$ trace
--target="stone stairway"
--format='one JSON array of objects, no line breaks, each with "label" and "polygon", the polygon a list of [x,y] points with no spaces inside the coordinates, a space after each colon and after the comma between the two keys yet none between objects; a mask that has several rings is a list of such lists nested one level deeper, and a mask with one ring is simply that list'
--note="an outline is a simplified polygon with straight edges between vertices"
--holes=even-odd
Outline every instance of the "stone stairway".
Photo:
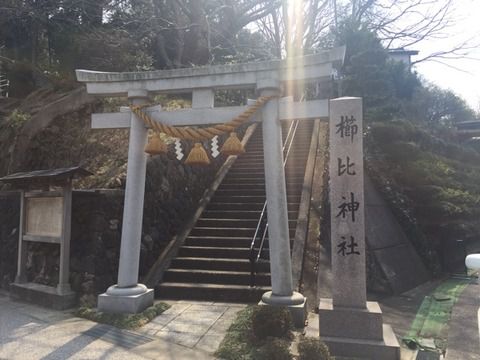
[{"label": "stone stairway", "polygon": [[[238,158],[218,188],[214,196],[197,222],[164,275],[163,282],[155,287],[156,297],[182,299],[197,299],[222,301],[257,302],[264,292],[270,290],[270,274],[268,256],[268,240],[263,249],[264,260],[258,264],[255,287],[250,287],[250,246],[266,199],[265,188],[262,130],[259,126],[246,146],[246,153]],[[305,168],[312,136],[313,122],[299,122],[285,168],[286,177],[290,236],[293,242],[305,172]],[[284,124],[283,133],[285,138],[289,124]]]}]

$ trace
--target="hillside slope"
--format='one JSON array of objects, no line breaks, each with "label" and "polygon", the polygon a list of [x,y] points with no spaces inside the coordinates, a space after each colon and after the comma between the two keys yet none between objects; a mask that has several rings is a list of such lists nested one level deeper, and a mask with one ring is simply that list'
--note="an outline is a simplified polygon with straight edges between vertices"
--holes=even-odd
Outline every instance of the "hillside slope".
[{"label": "hillside slope", "polygon": [[109,104],[87,95],[84,88],[78,88],[65,92],[61,92],[48,88],[36,90],[23,100],[5,99],[0,100],[0,142],[5,150],[0,156],[0,176],[19,171],[25,171],[79,165],[84,166],[96,175],[78,186],[83,187],[110,187],[122,185],[116,178],[121,178],[126,160],[128,145],[128,131],[122,130],[115,130],[95,131],[90,128],[90,113],[95,112],[101,112]]},{"label": "hillside slope", "polygon": [[374,123],[369,127],[367,137],[367,167],[372,178],[394,211],[395,215],[426,264],[434,274],[442,271],[457,271],[462,269],[465,252],[480,251],[480,153],[468,146],[449,140],[450,136],[404,122],[391,122],[389,123]]}]

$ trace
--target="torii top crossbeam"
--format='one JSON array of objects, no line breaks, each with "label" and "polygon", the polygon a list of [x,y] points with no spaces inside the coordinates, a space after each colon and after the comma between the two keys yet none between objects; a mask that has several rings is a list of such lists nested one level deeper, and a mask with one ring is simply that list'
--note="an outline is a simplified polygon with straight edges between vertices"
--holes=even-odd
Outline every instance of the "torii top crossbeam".
[{"label": "torii top crossbeam", "polygon": [[125,96],[131,90],[145,90],[149,92],[166,92],[170,93],[189,92],[198,88],[229,89],[255,87],[260,80],[276,78],[281,82],[299,81],[312,82],[330,78],[334,72],[334,68],[342,64],[345,54],[345,47],[339,47],[316,54],[303,57],[289,59],[226,65],[207,66],[170,70],[164,70],[144,72],[102,72],[83,70],[76,70],[77,80],[86,83],[88,94],[112,96]]}]

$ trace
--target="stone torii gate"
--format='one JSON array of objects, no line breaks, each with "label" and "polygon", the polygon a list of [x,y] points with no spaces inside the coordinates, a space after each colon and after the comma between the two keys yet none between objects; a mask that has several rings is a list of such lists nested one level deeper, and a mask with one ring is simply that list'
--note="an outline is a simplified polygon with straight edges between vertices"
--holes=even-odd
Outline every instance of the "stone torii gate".
[{"label": "stone torii gate", "polygon": [[[296,82],[302,84],[330,81],[337,67],[343,62],[345,48],[341,47],[317,54],[284,61],[279,60],[252,63],[133,73],[111,73],[76,70],[77,80],[85,83],[89,94],[105,96],[127,96],[131,104],[137,105],[146,104],[150,95],[160,93],[192,93],[192,109],[167,112],[156,106],[144,109],[152,119],[170,125],[197,125],[221,123],[234,117],[245,110],[248,106],[214,107],[214,89],[255,89],[259,96],[279,96],[284,85]],[[265,293],[262,299],[266,304],[290,306],[294,315],[304,316],[305,298],[294,290],[292,279],[286,191],[283,163],[281,124],[278,120],[328,118],[328,100],[317,100],[298,103],[280,101],[276,97],[267,103],[252,121],[261,121],[263,127],[266,188],[270,244],[270,259],[272,292]],[[92,129],[129,128],[130,132],[124,210],[118,276],[118,282],[98,297],[98,310],[109,312],[132,313],[139,312],[153,303],[153,291],[138,283],[139,260],[141,240],[147,155],[143,151],[147,139],[147,129],[143,121],[125,107],[118,113],[92,114]]]}]

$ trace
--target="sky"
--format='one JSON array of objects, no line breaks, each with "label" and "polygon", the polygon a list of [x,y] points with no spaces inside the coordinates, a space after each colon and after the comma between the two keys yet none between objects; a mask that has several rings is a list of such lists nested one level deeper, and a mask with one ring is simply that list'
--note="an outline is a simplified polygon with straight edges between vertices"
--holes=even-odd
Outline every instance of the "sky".
[{"label": "sky", "polygon": [[440,50],[451,48],[457,44],[470,39],[473,45],[478,45],[478,48],[470,52],[469,57],[474,59],[467,59],[441,60],[446,64],[441,64],[434,61],[429,61],[417,64],[415,68],[420,75],[425,79],[443,88],[452,90],[458,95],[465,99],[470,106],[479,113],[480,109],[480,0],[453,0],[454,8],[451,15],[452,16],[453,24],[448,31],[448,37],[443,39],[431,39],[415,45],[410,48],[412,50],[420,50],[418,58]]}]

